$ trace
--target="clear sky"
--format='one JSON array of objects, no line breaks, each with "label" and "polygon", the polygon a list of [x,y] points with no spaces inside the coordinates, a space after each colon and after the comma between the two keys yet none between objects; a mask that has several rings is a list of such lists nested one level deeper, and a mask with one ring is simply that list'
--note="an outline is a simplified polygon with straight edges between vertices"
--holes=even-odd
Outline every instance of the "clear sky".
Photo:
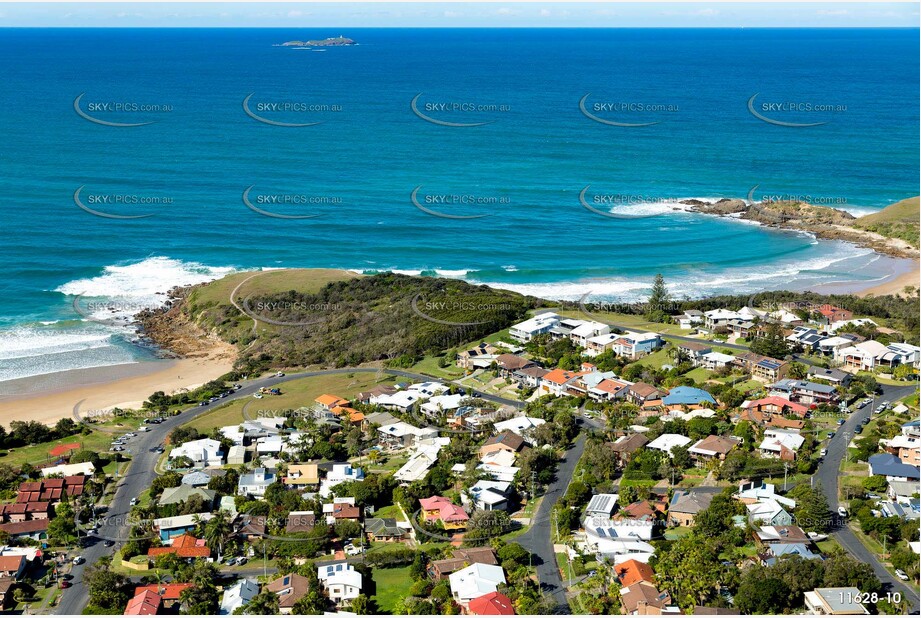
[{"label": "clear sky", "polygon": [[919,27],[918,3],[773,2],[583,3],[492,2],[476,3],[393,2],[317,3],[291,2],[180,2],[146,3],[111,2],[0,3],[0,27],[743,27]]}]

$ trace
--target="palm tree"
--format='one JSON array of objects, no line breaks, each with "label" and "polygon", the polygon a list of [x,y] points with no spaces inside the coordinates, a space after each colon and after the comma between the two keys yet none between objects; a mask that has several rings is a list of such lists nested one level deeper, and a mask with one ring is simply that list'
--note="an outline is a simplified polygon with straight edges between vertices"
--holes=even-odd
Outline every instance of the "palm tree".
[{"label": "palm tree", "polygon": [[227,515],[226,511],[220,510],[206,523],[204,536],[207,545],[213,551],[217,550],[217,558],[220,562],[223,552],[224,544],[232,532],[232,525]]}]

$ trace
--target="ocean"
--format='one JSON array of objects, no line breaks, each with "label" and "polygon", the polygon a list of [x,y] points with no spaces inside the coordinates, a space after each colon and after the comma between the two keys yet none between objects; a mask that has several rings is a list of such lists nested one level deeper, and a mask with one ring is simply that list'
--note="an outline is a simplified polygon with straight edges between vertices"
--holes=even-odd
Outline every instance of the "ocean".
[{"label": "ocean", "polygon": [[[0,381],[66,370],[141,362],[153,355],[135,345],[126,318],[133,310],[160,303],[168,288],[250,268],[325,267],[452,276],[552,298],[640,299],[660,272],[676,296],[810,287],[881,278],[893,263],[860,247],[683,211],[677,199],[797,197],[863,214],[919,193],[918,29],[727,29],[316,29],[0,29],[4,87],[0,93],[0,188],[5,199],[0,257]],[[355,39],[355,47],[297,48],[278,43],[341,35]]]}]

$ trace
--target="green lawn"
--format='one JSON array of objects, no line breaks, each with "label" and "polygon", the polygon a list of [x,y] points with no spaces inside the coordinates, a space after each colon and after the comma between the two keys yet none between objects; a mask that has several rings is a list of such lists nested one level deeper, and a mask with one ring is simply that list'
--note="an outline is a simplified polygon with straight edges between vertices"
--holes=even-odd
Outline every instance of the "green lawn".
[{"label": "green lawn", "polygon": [[393,518],[399,521],[405,521],[406,519],[398,506],[394,505],[390,505],[377,509],[373,515],[374,518]]},{"label": "green lawn", "polygon": [[409,595],[409,591],[413,583],[410,577],[410,566],[382,569],[375,568],[372,573],[372,578],[375,583],[376,591],[372,598],[375,602],[380,613],[392,614],[400,601]]},{"label": "green lawn", "polygon": [[668,350],[668,346],[659,350],[638,360],[635,364],[638,364],[649,367],[659,368],[665,364],[670,364],[674,363],[673,359],[669,357]]},{"label": "green lawn", "polygon": [[690,371],[684,375],[698,383],[703,383],[710,379],[714,372],[702,367],[698,367]]},{"label": "green lawn", "polygon": [[427,356],[410,368],[411,371],[444,379],[453,380],[464,376],[464,370],[456,365],[454,359],[449,359],[450,363],[444,367],[439,367],[439,357]]},{"label": "green lawn", "polygon": [[280,385],[283,395],[276,396],[266,395],[263,399],[248,398],[230,402],[225,405],[201,415],[185,425],[207,434],[212,428],[241,423],[244,419],[243,408],[246,407],[247,415],[254,418],[261,414],[280,414],[284,411],[313,405],[315,398],[322,394],[331,394],[346,398],[352,398],[360,392],[378,384],[392,384],[397,381],[395,377],[377,373],[358,372],[354,373],[317,376],[293,380]]},{"label": "green lawn", "polygon": [[[284,269],[286,270],[267,271],[248,281],[238,290],[238,297],[247,297],[253,294],[266,294],[282,292],[295,289],[302,293],[315,293],[331,282],[348,280],[362,276],[345,270],[329,269]],[[235,287],[254,275],[258,275],[256,270],[231,274],[195,290],[192,294],[192,299],[195,304],[202,305],[210,304],[223,305],[230,304],[229,297]]]}]

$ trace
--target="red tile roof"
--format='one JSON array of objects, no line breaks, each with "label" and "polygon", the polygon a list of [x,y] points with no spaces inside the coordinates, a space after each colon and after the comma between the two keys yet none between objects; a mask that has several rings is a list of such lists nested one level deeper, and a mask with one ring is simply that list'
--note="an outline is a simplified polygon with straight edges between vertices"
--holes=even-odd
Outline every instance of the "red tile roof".
[{"label": "red tile roof", "polygon": [[469,609],[472,614],[479,615],[516,615],[511,600],[505,595],[499,592],[492,592],[473,599],[469,603]]},{"label": "red tile roof", "polygon": [[452,503],[446,498],[439,496],[431,496],[433,497],[421,499],[420,504],[424,511],[438,511],[437,518],[443,522],[457,522],[469,520],[469,516],[463,508]]},{"label": "red tile roof", "polygon": [[174,553],[178,556],[184,558],[210,557],[211,553],[204,540],[200,540],[190,535],[182,535],[175,538],[171,546],[151,548],[148,551],[148,557],[154,557],[166,554]]},{"label": "red tile roof", "polygon": [[627,587],[632,585],[640,581],[645,581],[650,583],[654,583],[654,571],[648,564],[640,562],[634,559],[630,559],[620,564],[615,567],[615,572],[622,586]]},{"label": "red tile roof", "polygon": [[164,600],[178,600],[183,590],[194,586],[190,583],[171,583],[169,584],[154,584],[143,586],[137,586],[135,589],[135,595],[141,594],[143,591],[148,590],[157,594]]},{"label": "red tile roof", "polygon": [[152,591],[145,589],[130,600],[125,608],[124,615],[157,615],[162,599],[159,595]]}]

